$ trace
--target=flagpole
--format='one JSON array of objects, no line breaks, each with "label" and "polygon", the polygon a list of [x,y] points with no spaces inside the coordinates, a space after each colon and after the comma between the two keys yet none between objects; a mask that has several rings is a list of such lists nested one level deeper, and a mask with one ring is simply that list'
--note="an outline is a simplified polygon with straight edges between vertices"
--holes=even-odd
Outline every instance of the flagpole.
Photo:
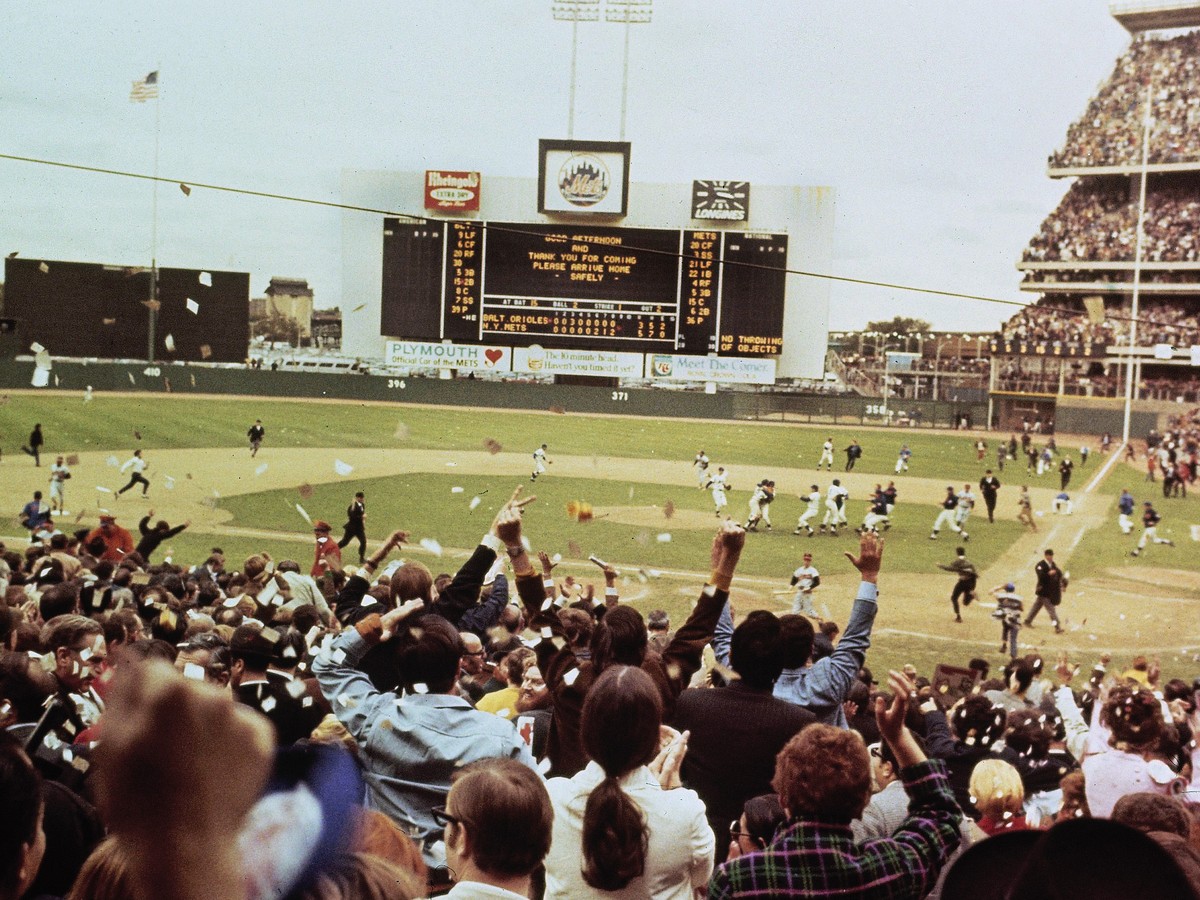
[{"label": "flagpole", "polygon": [[[148,336],[147,358],[150,363],[154,362],[155,356],[157,309],[159,298],[159,284],[157,264],[157,221],[161,104],[161,91],[158,91],[154,99],[156,112],[152,199],[152,257]],[[156,85],[161,85],[161,62],[156,70]]]}]

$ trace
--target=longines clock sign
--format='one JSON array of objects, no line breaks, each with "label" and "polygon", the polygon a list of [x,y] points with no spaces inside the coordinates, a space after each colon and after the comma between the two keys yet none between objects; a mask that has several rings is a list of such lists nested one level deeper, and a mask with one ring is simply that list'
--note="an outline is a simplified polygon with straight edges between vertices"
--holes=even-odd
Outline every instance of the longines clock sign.
[{"label": "longines clock sign", "polygon": [[750,184],[744,181],[710,180],[693,180],[692,219],[705,220],[744,221],[748,219]]}]

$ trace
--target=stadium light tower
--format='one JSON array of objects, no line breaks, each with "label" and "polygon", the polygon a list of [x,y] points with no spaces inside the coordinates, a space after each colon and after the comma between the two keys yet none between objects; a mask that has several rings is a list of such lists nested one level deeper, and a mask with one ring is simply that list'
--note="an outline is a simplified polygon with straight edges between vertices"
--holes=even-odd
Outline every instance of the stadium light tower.
[{"label": "stadium light tower", "polygon": [[649,24],[652,18],[652,0],[607,0],[605,11],[606,21],[625,24],[624,39],[620,127],[619,140],[624,141],[627,110],[630,33],[632,24]]},{"label": "stadium light tower", "polygon": [[[620,123],[620,140],[624,140],[627,110],[630,33],[632,24],[648,24],[652,19],[652,0],[606,0],[604,11],[605,21],[625,25]],[[600,20],[600,0],[554,0],[551,11],[554,20],[572,22],[572,48],[570,70],[570,91],[567,138],[573,138],[577,73],[578,23],[583,22],[592,22]]]},{"label": "stadium light tower", "polygon": [[598,21],[600,16],[599,0],[557,0],[552,5],[552,15],[555,21],[568,21],[572,23],[572,47],[570,69],[569,105],[567,138],[573,138],[575,110],[576,76],[578,36],[578,25],[580,21]]}]

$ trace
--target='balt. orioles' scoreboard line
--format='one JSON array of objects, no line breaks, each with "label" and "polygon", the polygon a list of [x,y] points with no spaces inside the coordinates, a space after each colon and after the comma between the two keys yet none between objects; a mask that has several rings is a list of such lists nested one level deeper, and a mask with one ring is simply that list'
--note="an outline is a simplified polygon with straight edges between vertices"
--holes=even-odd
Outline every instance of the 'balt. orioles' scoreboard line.
[{"label": "'balt. orioles' scoreboard line", "polygon": [[415,223],[384,219],[381,331],[384,335],[414,339],[525,346],[536,343],[552,349],[598,349],[734,356],[777,355],[781,350],[788,240],[787,234],[443,221]]}]

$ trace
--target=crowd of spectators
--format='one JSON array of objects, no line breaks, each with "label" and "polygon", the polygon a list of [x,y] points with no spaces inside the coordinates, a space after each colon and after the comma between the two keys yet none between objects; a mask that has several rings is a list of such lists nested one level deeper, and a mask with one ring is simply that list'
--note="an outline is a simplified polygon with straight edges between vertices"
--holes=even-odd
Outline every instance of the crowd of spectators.
[{"label": "crowd of spectators", "polygon": [[[1124,395],[1125,383],[1122,368],[1115,364],[1105,367],[1098,364],[1075,366],[1069,363],[1061,376],[1058,370],[1061,360],[1053,359],[1044,367],[1042,357],[1008,357],[999,367],[996,382],[996,390],[1027,393],[1056,394],[1091,397],[1118,397]],[[1144,366],[1143,373],[1136,386],[1134,399],[1190,404],[1200,401],[1200,380],[1190,368],[1162,366],[1151,368]]]},{"label": "crowd of spectators", "polygon": [[[1131,190],[1130,180],[1087,179],[1074,182],[1056,209],[1047,217],[1023,254],[1024,261],[1048,261],[1131,262],[1135,260],[1139,196]],[[1200,256],[1200,200],[1194,180],[1158,182],[1147,193],[1142,260],[1152,262],[1195,262]]]},{"label": "crowd of spectators", "polygon": [[[1008,341],[1055,345],[1090,345],[1098,347],[1127,344],[1131,329],[1131,311],[1128,302],[1106,304],[1105,320],[1096,324],[1090,320],[1081,302],[1074,298],[1053,296],[1040,303],[1025,307],[1005,323],[1001,331],[1001,338]],[[1200,306],[1195,299],[1154,297],[1142,299],[1139,304],[1137,340],[1138,347],[1151,347],[1160,343],[1183,349],[1200,343]]]},{"label": "crowd of spectators", "polygon": [[[1113,287],[1129,287],[1133,281],[1133,274],[1131,270],[1077,270],[1063,271],[1038,269],[1027,271],[1022,280],[1022,284],[1029,285],[1040,283],[1087,286],[1098,286],[1101,290]],[[1200,284],[1200,273],[1193,270],[1167,271],[1143,268],[1138,281],[1144,289],[1149,285],[1162,284],[1184,284],[1191,285]]]},{"label": "crowd of spectators", "polygon": [[[986,660],[971,660],[975,681],[950,692],[908,667],[880,684],[866,666],[885,568],[882,542],[869,531],[849,561],[861,578],[845,627],[819,630],[807,616],[733,609],[729,598],[746,535],[735,522],[721,524],[713,538],[710,575],[687,619],[676,626],[621,602],[619,572],[598,560],[603,588],[555,577],[555,563],[525,530],[518,488],[457,574],[435,575],[418,562],[384,564],[409,538],[397,530],[355,570],[332,558],[318,582],[260,552],[234,568],[217,549],[193,566],[150,563],[135,553],[105,561],[101,545],[64,535],[3,553],[0,636],[0,899],[63,897],[96,900],[240,898],[589,897],[742,897],[978,897],[980,872],[1018,898],[1132,896],[1100,892],[1099,885],[1156,896],[1200,897],[1200,809],[1193,735],[1200,725],[1192,684],[1164,680],[1155,661],[1138,660],[1128,672],[1107,671],[1104,656],[1082,684],[1064,656],[1050,672],[1039,656],[1016,657],[992,677]],[[1025,832],[1020,862],[1002,866],[1017,832]]]},{"label": "crowd of spectators", "polygon": [[1062,298],[1055,297],[1044,305],[1039,303],[1024,307],[1003,325],[1000,336],[1003,340],[1033,344],[1042,343],[1063,345],[1068,344],[1090,344],[1104,346],[1114,343],[1116,320],[1108,319],[1098,324],[1091,324],[1081,305]]},{"label": "crowd of spectators", "polygon": [[1151,164],[1188,162],[1200,159],[1200,30],[1162,40],[1137,36],[1117,62],[1112,75],[1105,81],[1080,118],[1069,127],[1064,146],[1048,158],[1051,168],[1133,165],[1141,164],[1147,85],[1152,84],[1152,122],[1148,159]]}]

